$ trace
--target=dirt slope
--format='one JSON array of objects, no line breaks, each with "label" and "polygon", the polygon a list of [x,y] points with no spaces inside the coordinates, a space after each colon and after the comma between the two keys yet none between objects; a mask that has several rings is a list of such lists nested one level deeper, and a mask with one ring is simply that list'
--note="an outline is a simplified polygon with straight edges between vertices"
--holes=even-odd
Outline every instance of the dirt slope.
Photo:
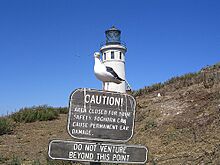
[{"label": "dirt slope", "polygon": [[142,96],[137,99],[139,104],[136,121],[136,132],[131,143],[140,143],[148,146],[150,152],[149,156],[151,164],[220,164],[220,85],[219,83],[211,88],[207,89],[201,84],[196,85],[169,92],[168,90],[162,97],[157,97],[158,91],[151,93],[151,94]]},{"label": "dirt slope", "polygon": [[13,156],[16,156],[22,159],[25,163],[26,164],[31,164],[33,160],[40,160],[41,164],[46,164],[47,153],[48,147],[48,142],[53,139],[70,139],[69,135],[67,134],[66,127],[67,115],[60,115],[59,119],[57,120],[49,121],[45,121],[30,123],[25,123],[27,124],[22,123],[15,127],[13,134],[0,136],[0,153],[4,156],[2,157],[12,159]]},{"label": "dirt slope", "polygon": [[[136,96],[137,106],[135,124],[135,135],[129,143],[146,145],[149,150],[149,159],[148,164],[156,164],[160,165],[180,164],[184,165],[193,164],[211,164],[216,165],[220,164],[220,77],[218,74],[220,72],[220,68],[208,69],[215,76],[201,81],[194,81],[190,78],[190,83],[187,83],[182,79],[152,91],[140,94]],[[22,159],[24,164],[32,164],[34,160],[39,160],[42,164],[46,164],[47,160],[47,152],[48,142],[52,139],[72,139],[68,134],[66,130],[67,119],[67,115],[60,115],[59,119],[51,121],[46,121],[23,124],[19,124],[14,128],[14,132],[10,135],[6,135],[0,136],[0,159],[12,160],[13,155]],[[182,84],[186,84],[177,88],[177,84]]]}]

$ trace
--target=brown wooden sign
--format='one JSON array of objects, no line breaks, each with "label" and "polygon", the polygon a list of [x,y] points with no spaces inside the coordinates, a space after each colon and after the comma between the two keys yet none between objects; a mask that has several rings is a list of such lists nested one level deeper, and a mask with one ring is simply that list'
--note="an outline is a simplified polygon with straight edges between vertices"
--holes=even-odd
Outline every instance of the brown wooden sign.
[{"label": "brown wooden sign", "polygon": [[147,153],[148,151],[146,147],[137,145],[112,144],[91,143],[83,142],[66,141],[58,140],[54,140],[50,142],[49,147],[48,154],[50,158],[54,159],[67,160],[79,161],[100,162],[115,163],[138,164],[142,164],[146,163],[147,159]]},{"label": "brown wooden sign", "polygon": [[134,122],[136,101],[133,97],[127,94],[117,93],[104,91],[100,91],[84,88],[75,90],[72,94],[71,93],[69,107],[68,126],[67,124],[68,133],[73,137],[79,139],[83,139],[101,141],[110,141],[114,142],[118,141],[125,142],[129,140],[133,136]]}]

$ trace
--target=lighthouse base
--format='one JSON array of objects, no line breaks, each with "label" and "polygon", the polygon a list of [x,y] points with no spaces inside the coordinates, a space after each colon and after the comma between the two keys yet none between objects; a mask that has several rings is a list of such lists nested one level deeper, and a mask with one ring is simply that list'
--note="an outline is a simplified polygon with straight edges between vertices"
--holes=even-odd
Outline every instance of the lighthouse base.
[{"label": "lighthouse base", "polygon": [[104,82],[103,85],[103,90],[106,91],[110,91],[122,93],[126,93],[125,84],[125,82],[119,83],[121,84],[117,84],[112,82]]}]

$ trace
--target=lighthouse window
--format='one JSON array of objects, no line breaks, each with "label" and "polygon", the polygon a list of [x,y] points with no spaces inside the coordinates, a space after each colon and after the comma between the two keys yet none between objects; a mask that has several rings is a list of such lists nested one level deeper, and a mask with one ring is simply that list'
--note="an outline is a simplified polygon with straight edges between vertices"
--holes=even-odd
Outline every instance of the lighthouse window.
[{"label": "lighthouse window", "polygon": [[114,59],[114,51],[112,51],[111,54],[111,59]]},{"label": "lighthouse window", "polygon": [[103,60],[106,60],[106,53],[104,53],[103,58]]},{"label": "lighthouse window", "polygon": [[119,58],[122,59],[122,52],[119,53]]}]

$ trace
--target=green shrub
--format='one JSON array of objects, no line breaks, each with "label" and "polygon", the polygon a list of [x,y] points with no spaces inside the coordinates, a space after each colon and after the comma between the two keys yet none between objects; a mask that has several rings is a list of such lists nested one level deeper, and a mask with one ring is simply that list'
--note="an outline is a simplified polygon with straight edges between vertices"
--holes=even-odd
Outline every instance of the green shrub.
[{"label": "green shrub", "polygon": [[9,165],[21,165],[21,161],[17,156],[13,156],[13,158],[11,162],[10,161]]},{"label": "green shrub", "polygon": [[0,135],[7,134],[12,132],[12,123],[9,118],[5,117],[0,117]]},{"label": "green shrub", "polygon": [[173,131],[174,132],[168,132],[168,133],[163,135],[162,138],[162,143],[165,145],[167,145],[174,141],[178,138],[178,136],[177,132]]},{"label": "green shrub", "polygon": [[156,121],[155,121],[152,119],[148,119],[147,121],[146,119],[145,125],[144,129],[145,127],[145,131],[146,130],[157,127],[157,125]]},{"label": "green shrub", "polygon": [[33,165],[41,165],[40,161],[37,159],[38,160],[34,160],[32,164]]},{"label": "green shrub", "polygon": [[17,112],[13,113],[11,116],[12,119],[16,122],[21,122],[28,123],[38,121],[44,121],[57,119],[59,115],[59,111],[54,108],[44,105],[45,106],[40,106],[27,108],[23,108]]},{"label": "green shrub", "polygon": [[147,86],[142,89],[140,89],[136,91],[132,91],[132,93],[131,94],[136,97],[137,96],[141,96],[141,95],[150,93],[154,91],[156,91],[164,87],[164,84],[160,83],[156,83],[150,86]]},{"label": "green shrub", "polygon": [[7,163],[5,162],[9,159],[7,158],[5,158],[1,153],[0,155],[0,164]]},{"label": "green shrub", "polygon": [[67,114],[68,112],[69,111],[67,107],[57,107],[59,108],[55,108],[58,112],[60,114]]},{"label": "green shrub", "polygon": [[172,78],[168,80],[163,83],[156,83],[150,86],[147,86],[142,89],[140,89],[136,91],[132,91],[132,95],[136,96],[140,96],[146,94],[148,94],[155,91],[159,90],[164,87],[169,85],[170,86],[176,89],[183,88],[181,87],[186,87],[191,85],[201,83],[202,81],[200,74],[202,73],[198,72],[194,72],[196,73],[191,73],[185,74],[181,76],[172,77]]}]

